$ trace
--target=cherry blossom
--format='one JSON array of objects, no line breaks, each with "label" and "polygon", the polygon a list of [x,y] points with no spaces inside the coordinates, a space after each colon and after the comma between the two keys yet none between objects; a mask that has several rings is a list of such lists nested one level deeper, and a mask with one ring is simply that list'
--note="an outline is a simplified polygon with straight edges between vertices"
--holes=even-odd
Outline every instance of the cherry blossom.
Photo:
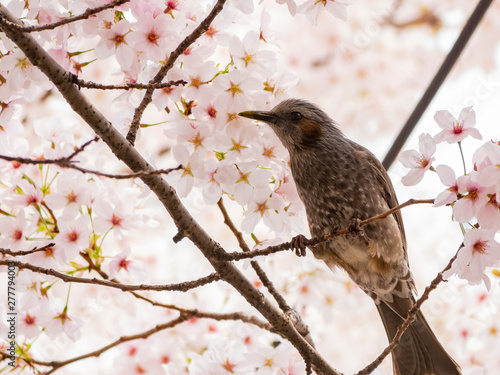
[{"label": "cherry blossom", "polygon": [[220,93],[215,103],[217,107],[221,108],[221,115],[227,119],[231,114],[235,114],[247,108],[248,102],[245,95],[250,95],[254,92],[261,89],[262,85],[256,78],[246,75],[239,70],[231,70],[228,74],[221,76],[215,81],[214,86]]},{"label": "cherry blossom", "polygon": [[63,216],[58,222],[59,232],[55,239],[56,245],[64,250],[66,260],[71,261],[77,256],[80,251],[85,251],[89,246],[89,237],[91,233],[90,228],[90,222],[89,217],[85,215],[82,215],[75,219],[72,217],[67,218]]},{"label": "cherry blossom", "polygon": [[294,348],[284,343],[270,351],[267,347],[263,347],[252,356],[251,361],[255,364],[258,369],[255,374],[262,375],[270,375],[285,371],[289,374],[298,373],[305,371],[303,364],[299,362],[295,363],[294,358]]},{"label": "cherry blossom", "polygon": [[244,36],[242,40],[238,38],[233,38],[229,47],[232,54],[233,61],[235,62],[236,67],[251,70],[255,70],[261,73],[263,73],[274,65],[276,60],[276,56],[274,52],[260,49],[260,39],[259,34],[255,31],[250,31]]},{"label": "cherry blossom", "polygon": [[176,161],[182,165],[182,169],[177,173],[178,179],[177,186],[178,192],[181,197],[187,196],[192,189],[194,184],[195,178],[203,175],[203,165],[197,157],[202,151],[194,152],[190,155],[188,148],[180,143],[174,147],[173,152]]},{"label": "cherry blossom", "polygon": [[97,199],[93,205],[93,208],[96,216],[93,220],[95,230],[100,233],[104,233],[111,231],[119,237],[124,236],[129,231],[135,228],[136,225],[140,219],[138,216],[132,214],[135,208],[130,204],[131,202],[124,199],[120,199],[115,196],[109,200]]},{"label": "cherry blossom", "polygon": [[476,216],[479,207],[485,204],[485,188],[474,181],[470,174],[465,176],[460,176],[457,180],[458,192],[463,196],[454,204],[453,211],[454,219],[461,223],[469,222],[472,218]]},{"label": "cherry blossom", "polygon": [[286,4],[291,15],[294,16],[295,16],[297,9],[297,5],[295,1],[296,0],[277,0],[275,1],[279,4]]},{"label": "cherry blossom", "polygon": [[483,186],[495,186],[500,189],[500,142],[487,142],[476,151],[473,156],[473,161],[479,173],[476,180]]},{"label": "cherry blossom", "polygon": [[202,192],[204,200],[207,204],[214,204],[218,202],[223,192],[223,187],[230,185],[238,179],[238,171],[234,165],[222,162],[218,163],[213,159],[206,162],[205,167],[205,172],[206,178],[201,179],[201,185],[204,187]]},{"label": "cherry blossom", "polygon": [[476,229],[472,229],[465,234],[464,241],[464,246],[459,250],[456,262],[454,263],[453,270],[457,273],[459,277],[466,279],[472,284],[476,284],[483,281],[488,289],[490,288],[490,280],[484,273],[485,268],[492,266],[500,259],[500,244],[494,240],[494,236],[495,232],[490,230]]},{"label": "cherry blossom", "polygon": [[6,217],[4,216],[0,217],[0,248],[9,248],[16,251],[21,250],[25,250],[32,246],[32,243],[27,241],[28,237],[32,235],[36,228],[34,222],[28,218],[26,216],[25,210],[21,209],[17,212],[17,217]]},{"label": "cherry blossom", "polygon": [[50,87],[50,84],[46,76],[42,74],[39,69],[35,68],[24,54],[19,49],[15,49],[8,54],[0,59],[0,71],[8,72],[7,81],[6,79],[7,88],[12,92],[19,92],[22,90],[23,94],[26,95],[27,99],[32,99],[36,90],[30,90],[32,85],[39,85],[44,88]]},{"label": "cherry blossom", "polygon": [[45,328],[44,332],[49,338],[54,339],[63,334],[65,334],[71,341],[77,341],[81,336],[81,332],[80,328],[81,324],[81,320],[75,315],[71,311],[68,307],[68,305],[63,306],[60,300],[52,302],[51,311],[47,313],[47,321],[43,324]]},{"label": "cherry blossom", "polygon": [[[59,266],[67,263],[66,254],[62,246],[55,245],[47,247],[44,251],[40,251],[33,254],[29,255],[29,260],[35,264],[37,264],[43,267],[52,268],[56,268]],[[51,240],[47,240],[40,243],[36,242],[38,247],[45,246],[49,244]]]},{"label": "cherry blossom", "polygon": [[434,117],[435,120],[443,130],[435,136],[435,141],[438,143],[445,141],[449,143],[453,143],[460,142],[468,136],[478,139],[482,139],[482,137],[477,129],[475,127],[475,113],[472,107],[466,107],[461,112],[457,120],[449,111],[443,110],[437,111]]},{"label": "cherry blossom", "polygon": [[43,194],[38,186],[32,182],[31,183],[25,180],[20,180],[10,190],[5,193],[9,193],[4,196],[4,203],[9,206],[13,208],[27,207],[29,206],[38,207],[41,202],[43,198]]},{"label": "cherry blossom", "polygon": [[20,333],[29,339],[33,339],[39,336],[41,332],[41,328],[45,326],[46,322],[51,319],[50,313],[49,312],[51,308],[50,304],[47,300],[43,300],[38,302],[35,307],[28,307],[25,303],[21,302],[21,307],[20,312],[19,323],[18,328],[19,326]]},{"label": "cherry blossom", "polygon": [[245,212],[246,216],[241,225],[242,229],[248,233],[252,232],[259,221],[262,220],[268,227],[277,232],[281,232],[283,228],[283,224],[287,219],[283,214],[282,201],[275,195],[273,195],[271,191],[266,189],[259,189],[254,192],[254,196],[249,203]]},{"label": "cherry blossom", "polygon": [[436,207],[451,203],[457,200],[458,193],[458,185],[457,185],[455,173],[452,168],[446,165],[438,165],[435,169],[440,179],[442,184],[448,187],[445,191],[441,192],[435,199],[434,204]]},{"label": "cherry blossom", "polygon": [[194,354],[192,358],[192,361],[189,366],[189,372],[194,375],[201,374],[246,374],[252,371],[251,365],[245,361],[244,355],[247,351],[244,345],[240,342],[231,342],[218,340],[208,350],[204,352],[202,356]]},{"label": "cherry blossom", "polygon": [[254,189],[265,189],[269,183],[271,176],[271,172],[268,170],[258,168],[255,162],[249,162],[239,163],[236,167],[238,172],[236,181],[231,185],[227,187],[227,191],[232,194],[237,202],[242,205],[247,204],[251,199],[253,195]]},{"label": "cherry blossom", "polygon": [[109,264],[109,274],[112,279],[116,278],[118,274],[122,271],[126,272],[133,280],[144,281],[148,278],[147,274],[147,270],[145,266],[142,262],[129,258],[131,254],[131,250],[132,249],[128,248],[112,258]]},{"label": "cherry blossom", "polygon": [[346,7],[349,3],[343,0],[308,0],[299,7],[299,12],[305,12],[306,16],[311,23],[315,25],[317,24],[317,19],[319,14],[323,9],[334,15],[336,17],[344,21],[348,20],[347,19],[347,11]]},{"label": "cherry blossom", "polygon": [[423,179],[424,173],[432,167],[432,163],[434,160],[433,156],[436,150],[436,145],[432,137],[428,134],[421,134],[419,138],[419,153],[415,150],[407,150],[400,153],[399,160],[404,166],[411,169],[402,179],[403,185],[409,186],[417,184]]},{"label": "cherry blossom", "polygon": [[133,50],[129,44],[128,40],[132,31],[130,22],[122,20],[114,24],[108,29],[104,29],[100,35],[101,39],[95,49],[95,54],[100,60],[108,57],[114,55],[121,66],[125,67],[131,64],[136,57]]},{"label": "cherry blossom", "polygon": [[86,184],[87,180],[83,174],[78,172],[71,172],[69,171],[57,178],[53,189],[51,189],[51,193],[44,198],[46,204],[53,209],[64,209],[64,216],[68,218],[77,216],[81,206],[90,206],[90,193],[86,188]]},{"label": "cherry blossom", "polygon": [[140,60],[146,60],[163,61],[167,56],[169,50],[174,46],[175,40],[172,40],[172,33],[169,32],[169,26],[171,26],[172,20],[170,16],[162,13],[156,15],[152,13],[142,13],[138,21],[134,26],[134,31],[130,36],[130,41]]}]

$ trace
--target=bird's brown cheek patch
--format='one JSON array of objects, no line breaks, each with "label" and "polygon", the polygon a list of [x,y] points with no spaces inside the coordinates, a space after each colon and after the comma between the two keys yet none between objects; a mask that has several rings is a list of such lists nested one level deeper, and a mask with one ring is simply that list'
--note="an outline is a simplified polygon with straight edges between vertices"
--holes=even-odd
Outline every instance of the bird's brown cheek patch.
[{"label": "bird's brown cheek patch", "polygon": [[321,129],[321,125],[317,122],[313,120],[307,119],[303,119],[300,123],[300,127],[302,131],[302,144],[306,146],[312,146],[321,138],[323,134]]}]

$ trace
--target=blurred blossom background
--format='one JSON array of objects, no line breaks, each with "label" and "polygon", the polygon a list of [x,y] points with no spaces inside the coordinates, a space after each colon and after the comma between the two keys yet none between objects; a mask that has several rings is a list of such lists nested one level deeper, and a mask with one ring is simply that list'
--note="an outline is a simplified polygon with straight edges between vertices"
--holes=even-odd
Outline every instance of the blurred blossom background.
[{"label": "blurred blossom background", "polygon": [[[229,0],[208,31],[177,59],[166,80],[184,79],[188,85],[157,90],[143,117],[135,148],[157,168],[184,167],[166,177],[195,219],[228,251],[239,251],[238,242],[225,224],[216,203],[222,198],[234,223],[250,246],[263,247],[284,242],[301,233],[309,235],[304,211],[288,168],[286,151],[268,127],[235,116],[242,110],[269,109],[286,97],[304,98],[321,106],[337,123],[346,136],[383,158],[456,39],[476,3],[462,0],[430,1],[369,1],[335,2],[335,8],[320,7],[313,1],[278,0],[244,1]],[[79,253],[87,253],[105,272],[125,283],[167,284],[191,280],[213,272],[211,265],[188,239],[173,244],[177,230],[168,214],[140,180],[113,180],[51,166],[16,165],[0,159],[0,249],[25,250],[51,242],[57,243],[51,255],[32,254],[19,260],[83,277],[99,277]],[[77,22],[35,34],[36,39],[59,63],[83,80],[111,84],[149,81],[171,52],[213,8],[212,1],[136,1]],[[96,285],[68,284],[52,277],[24,270],[17,276],[18,344],[33,358],[43,362],[59,361],[96,350],[123,336],[137,334],[179,316],[176,310],[155,306],[128,293]],[[242,322],[194,318],[174,328],[116,346],[98,356],[77,361],[55,371],[59,374],[219,374],[231,372],[223,364],[234,363],[233,374],[305,374],[304,362],[289,343],[268,332]],[[317,349],[332,366],[346,374],[357,372],[377,357],[388,342],[373,302],[353,284],[342,270],[333,272],[311,255],[299,259],[290,251],[257,258],[271,280],[308,325]],[[0,33],[0,155],[51,159],[66,156],[94,136],[92,130],[74,113],[39,70],[19,67],[23,55]],[[500,2],[494,1],[457,63],[402,149],[418,149],[420,133],[435,135],[442,131],[434,119],[437,110],[447,110],[457,118],[463,108],[472,106],[482,140],[469,137],[461,142],[467,171],[473,170],[473,153],[488,140],[500,141]],[[500,270],[489,266],[484,273],[492,286],[472,285],[454,275],[439,285],[422,308],[438,339],[467,374],[494,374],[500,366]],[[455,254],[464,237],[448,206],[414,205],[403,210],[410,262],[419,295]],[[222,313],[238,311],[259,315],[227,283],[217,282],[186,292],[140,292],[154,301],[183,308]],[[124,136],[145,90],[91,90],[81,90]],[[28,24],[46,24],[101,4],[97,1],[1,1],[9,10]],[[400,180],[409,171],[397,160],[388,171],[400,200],[434,198],[445,189],[436,172],[427,172],[416,186],[404,186]],[[102,141],[91,144],[77,159],[81,166],[110,173],[128,173]],[[438,164],[450,165],[458,176],[464,173],[458,144],[439,143],[433,156]],[[264,294],[269,295],[247,261],[238,261],[237,265]],[[5,311],[0,310],[0,350],[5,349],[7,328]],[[53,323],[66,306],[72,325]],[[391,361],[388,357],[374,374],[392,373]],[[15,368],[14,373],[35,373],[32,367]],[[77,232],[83,242],[71,241],[67,234]],[[7,301],[6,287],[1,287],[0,298]],[[23,239],[11,236],[16,227]],[[127,42],[120,44],[115,37],[120,34]],[[69,205],[68,195],[78,196]],[[11,370],[3,360],[1,369]],[[2,281],[7,276],[2,265]]]}]

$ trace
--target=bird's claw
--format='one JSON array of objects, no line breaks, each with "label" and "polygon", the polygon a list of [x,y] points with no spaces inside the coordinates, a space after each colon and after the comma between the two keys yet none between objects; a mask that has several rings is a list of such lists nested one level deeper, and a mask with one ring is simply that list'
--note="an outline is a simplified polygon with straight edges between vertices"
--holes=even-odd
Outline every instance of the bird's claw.
[{"label": "bird's claw", "polygon": [[304,235],[300,234],[292,238],[290,242],[291,246],[291,250],[294,251],[297,256],[300,257],[306,256],[307,239]]},{"label": "bird's claw", "polygon": [[366,241],[367,244],[370,243],[370,239],[367,235],[361,224],[362,220],[358,218],[352,218],[349,223],[348,227],[349,233],[353,236],[358,236],[362,238]]}]

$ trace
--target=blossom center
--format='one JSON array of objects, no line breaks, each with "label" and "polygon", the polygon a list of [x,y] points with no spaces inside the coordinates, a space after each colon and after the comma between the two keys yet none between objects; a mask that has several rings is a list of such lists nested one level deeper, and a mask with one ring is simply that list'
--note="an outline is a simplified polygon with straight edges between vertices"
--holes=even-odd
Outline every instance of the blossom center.
[{"label": "blossom center", "polygon": [[199,75],[198,75],[191,77],[191,86],[198,88],[204,83]]},{"label": "blossom center", "polygon": [[119,226],[123,220],[124,219],[117,216],[114,214],[113,213],[111,220],[111,224],[112,222],[113,226]]},{"label": "blossom center", "polygon": [[458,122],[456,122],[453,127],[453,133],[456,135],[461,134],[463,130],[463,125]]},{"label": "blossom center", "polygon": [[130,262],[130,260],[128,260],[125,258],[123,259],[121,259],[118,265],[119,265],[119,268],[127,270],[128,266]]},{"label": "blossom center", "polygon": [[146,35],[148,40],[150,43],[158,45],[158,42],[159,36],[156,31],[157,30],[153,29]]},{"label": "blossom center", "polygon": [[216,118],[217,116],[217,111],[214,107],[210,106],[207,110],[207,114],[212,118]]},{"label": "blossom center", "polygon": [[236,366],[236,365],[230,362],[228,361],[230,360],[226,360],[226,362],[222,365],[221,366],[227,371],[231,373],[234,373],[234,369]]},{"label": "blossom center", "polygon": [[72,230],[66,234],[66,238],[67,238],[69,242],[76,242],[78,239],[79,238],[79,234],[76,230]]},{"label": "blossom center", "polygon": [[243,92],[243,90],[238,86],[240,85],[234,84],[231,80],[230,84],[230,88],[225,91],[232,93],[230,94],[234,97],[238,94],[242,94]]},{"label": "blossom center", "polygon": [[205,34],[208,36],[213,38],[213,37],[217,32],[218,34],[218,30],[212,25],[211,24],[208,30],[207,30]]},{"label": "blossom center", "polygon": [[35,316],[31,316],[30,314],[26,314],[26,318],[25,316],[24,320],[27,325],[31,325],[35,324],[36,318]]},{"label": "blossom center", "polygon": [[264,214],[269,208],[267,205],[267,200],[263,201],[265,202],[259,203],[258,202],[257,207],[255,211],[255,212],[259,212],[261,216],[261,218]]},{"label": "blossom center", "polygon": [[117,49],[120,45],[125,44],[125,36],[120,34],[116,34],[114,38],[113,39],[115,45],[115,49]]},{"label": "blossom center", "polygon": [[249,53],[245,52],[245,55],[243,59],[246,68],[248,66],[248,64],[251,64],[255,63],[255,59],[256,55],[255,53]]},{"label": "blossom center", "polygon": [[429,159],[422,155],[417,161],[418,165],[419,163],[419,168],[426,168],[429,164]]},{"label": "blossom center", "polygon": [[473,202],[477,201],[479,197],[478,190],[476,189],[471,189],[473,190],[468,190],[468,198],[472,200]]},{"label": "blossom center", "polygon": [[203,138],[201,137],[199,132],[197,132],[195,136],[189,139],[188,141],[194,145],[195,149],[195,151],[198,147],[203,145]]},{"label": "blossom center", "polygon": [[70,202],[71,203],[76,203],[77,199],[77,195],[72,191],[68,194],[67,194],[65,198],[67,199],[69,205]]},{"label": "blossom center", "polygon": [[275,156],[275,152],[276,152],[275,146],[272,146],[268,147],[264,147],[264,150],[262,154],[264,157],[271,158]]},{"label": "blossom center", "polygon": [[487,203],[487,205],[489,204],[493,205],[496,209],[500,208],[500,206],[498,202],[497,201],[496,197],[496,193],[492,194],[489,194],[487,195],[489,199]]},{"label": "blossom center", "polygon": [[487,241],[483,241],[479,240],[472,246],[473,252],[474,253],[485,254],[488,247],[487,245]]},{"label": "blossom center", "polygon": [[17,241],[21,240],[23,235],[23,231],[20,229],[15,229],[12,233],[11,238]]},{"label": "blossom center", "polygon": [[33,194],[29,194],[27,197],[27,203],[30,204],[34,204],[38,202],[39,201],[37,196]]}]

